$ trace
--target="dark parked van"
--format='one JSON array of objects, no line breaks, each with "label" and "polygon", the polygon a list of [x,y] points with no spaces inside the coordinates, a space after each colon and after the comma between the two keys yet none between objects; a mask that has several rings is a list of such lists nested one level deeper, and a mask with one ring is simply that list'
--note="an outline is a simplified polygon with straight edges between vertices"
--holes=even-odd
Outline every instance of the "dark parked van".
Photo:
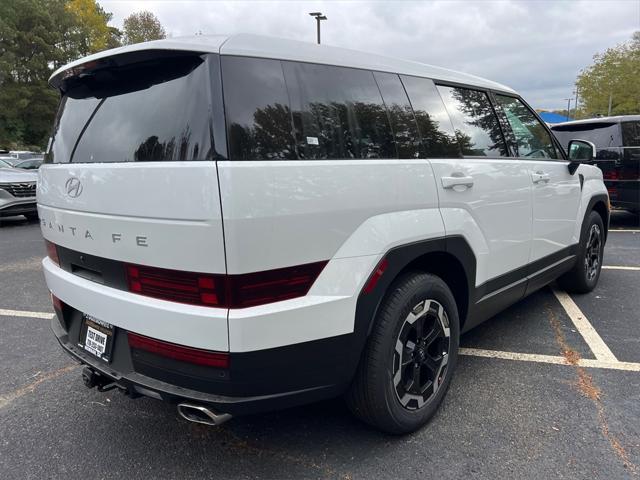
[{"label": "dark parked van", "polygon": [[567,122],[550,127],[566,150],[569,140],[578,138],[595,144],[597,154],[594,162],[602,169],[605,183],[609,192],[611,204],[615,207],[623,208],[636,213],[640,213],[640,115],[607,117]]}]

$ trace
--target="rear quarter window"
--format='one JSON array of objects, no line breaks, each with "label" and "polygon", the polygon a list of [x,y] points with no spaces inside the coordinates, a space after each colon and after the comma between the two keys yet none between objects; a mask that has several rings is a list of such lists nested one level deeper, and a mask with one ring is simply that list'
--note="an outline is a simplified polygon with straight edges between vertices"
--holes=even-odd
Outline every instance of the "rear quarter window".
[{"label": "rear quarter window", "polygon": [[222,67],[228,141],[231,159],[240,160],[272,160],[297,158],[291,122],[291,111],[281,62],[277,60],[259,59],[243,57],[223,56],[221,60]]}]

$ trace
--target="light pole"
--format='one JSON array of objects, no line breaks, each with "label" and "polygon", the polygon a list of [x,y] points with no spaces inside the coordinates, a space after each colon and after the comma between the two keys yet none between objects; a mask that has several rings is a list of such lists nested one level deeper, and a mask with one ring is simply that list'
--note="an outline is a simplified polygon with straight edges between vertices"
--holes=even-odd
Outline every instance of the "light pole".
[{"label": "light pole", "polygon": [[567,105],[567,121],[571,120],[570,119],[570,105],[572,98],[567,98],[563,100],[567,100],[568,104]]},{"label": "light pole", "polygon": [[320,22],[323,20],[327,20],[327,17],[325,16],[320,12],[312,12],[308,15],[315,17],[315,18],[317,22],[317,44],[321,44],[320,26]]}]

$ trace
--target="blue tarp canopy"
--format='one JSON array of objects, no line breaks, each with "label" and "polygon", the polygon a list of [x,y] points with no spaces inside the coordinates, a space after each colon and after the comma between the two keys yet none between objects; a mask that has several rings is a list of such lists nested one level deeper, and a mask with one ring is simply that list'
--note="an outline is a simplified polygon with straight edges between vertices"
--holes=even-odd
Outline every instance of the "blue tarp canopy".
[{"label": "blue tarp canopy", "polygon": [[539,114],[543,121],[547,123],[559,123],[568,121],[568,118],[566,116],[551,112],[540,112]]}]

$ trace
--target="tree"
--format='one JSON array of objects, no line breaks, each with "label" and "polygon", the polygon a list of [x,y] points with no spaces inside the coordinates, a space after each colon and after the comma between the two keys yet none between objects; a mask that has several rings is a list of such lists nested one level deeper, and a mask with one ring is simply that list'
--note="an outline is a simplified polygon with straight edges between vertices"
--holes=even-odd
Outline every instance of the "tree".
[{"label": "tree", "polygon": [[75,20],[73,28],[70,29],[71,43],[78,51],[79,56],[84,56],[104,50],[113,46],[118,46],[117,38],[119,33],[116,29],[107,25],[113,14],[105,12],[101,6],[94,0],[69,0],[66,7]]},{"label": "tree", "polygon": [[153,40],[162,39],[166,37],[166,32],[159,20],[154,14],[148,11],[141,11],[130,15],[124,20],[123,27],[123,44],[128,45]]},{"label": "tree", "polygon": [[81,56],[109,46],[112,40],[109,32],[114,33],[106,25],[111,15],[104,12],[94,0],[0,0],[0,146],[11,148],[45,148],[60,95],[47,85],[48,78],[55,69]]},{"label": "tree", "polygon": [[603,53],[599,53],[594,56],[594,63],[581,71],[576,82],[582,102],[582,116],[608,115],[609,103],[611,99],[611,114],[615,115],[632,114],[640,114],[640,30],[633,35],[630,41],[608,49]]}]

